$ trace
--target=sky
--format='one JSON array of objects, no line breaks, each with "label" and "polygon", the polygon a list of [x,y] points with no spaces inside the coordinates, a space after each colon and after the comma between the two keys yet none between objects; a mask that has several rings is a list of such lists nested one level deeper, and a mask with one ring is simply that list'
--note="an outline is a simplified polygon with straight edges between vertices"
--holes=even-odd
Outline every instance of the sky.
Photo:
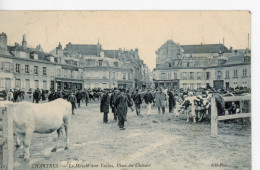
[{"label": "sky", "polygon": [[45,52],[49,52],[57,46],[60,41],[64,48],[68,42],[75,44],[96,44],[99,40],[104,50],[124,48],[128,50],[138,48],[140,57],[148,66],[151,70],[155,67],[156,57],[155,51],[168,40],[171,39],[175,42],[182,45],[193,44],[212,44],[223,43],[224,37],[224,45],[229,48],[231,46],[235,49],[247,48],[248,44],[248,32],[251,38],[251,15],[249,11],[0,11],[1,20],[0,21],[0,32],[5,32],[8,37],[8,45],[14,45],[15,41],[21,44],[23,34],[26,34],[28,47],[35,47],[40,43]]}]

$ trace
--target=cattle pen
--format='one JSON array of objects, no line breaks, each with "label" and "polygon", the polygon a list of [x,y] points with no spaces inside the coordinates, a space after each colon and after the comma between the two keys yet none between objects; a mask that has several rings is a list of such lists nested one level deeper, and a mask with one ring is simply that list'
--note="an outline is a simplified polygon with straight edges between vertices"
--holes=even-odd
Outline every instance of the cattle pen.
[{"label": "cattle pen", "polygon": [[[234,96],[230,97],[224,97],[224,102],[239,102],[239,113],[228,115],[219,116],[217,110],[216,104],[215,97],[212,97],[211,100],[211,136],[213,137],[217,137],[218,135],[218,121],[225,120],[235,119],[242,118],[251,117],[251,110],[250,108],[251,96]],[[248,108],[245,107],[245,102],[248,102]]]},{"label": "cattle pen", "polygon": [[11,105],[8,105],[4,107],[0,107],[0,113],[1,111],[0,118],[0,128],[1,126],[0,133],[0,169],[5,169],[12,170],[13,168],[14,158],[13,139],[13,114]]}]

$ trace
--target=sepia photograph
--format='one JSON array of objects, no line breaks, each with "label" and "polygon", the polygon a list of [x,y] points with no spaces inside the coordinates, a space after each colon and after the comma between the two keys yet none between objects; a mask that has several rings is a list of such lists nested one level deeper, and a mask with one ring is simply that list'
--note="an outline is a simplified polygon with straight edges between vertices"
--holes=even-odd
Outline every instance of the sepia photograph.
[{"label": "sepia photograph", "polygon": [[252,169],[251,92],[251,12],[247,10],[221,11],[178,11],[170,10],[126,11],[100,10],[60,11],[34,11],[0,10],[0,169],[17,170],[42,169],[87,169],[100,170],[104,169],[133,170],[137,169],[148,170],[201,170]]}]

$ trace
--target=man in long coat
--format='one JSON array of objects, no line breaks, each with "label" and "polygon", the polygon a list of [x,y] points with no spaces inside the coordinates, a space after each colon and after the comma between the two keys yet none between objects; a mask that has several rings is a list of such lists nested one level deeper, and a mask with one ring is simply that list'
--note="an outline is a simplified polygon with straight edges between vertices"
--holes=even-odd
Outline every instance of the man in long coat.
[{"label": "man in long coat", "polygon": [[155,95],[155,101],[156,99],[155,106],[158,107],[158,113],[159,115],[162,109],[162,111],[163,115],[165,112],[165,106],[167,101],[166,96],[166,94],[162,92],[162,89],[160,89],[158,93],[158,90]]},{"label": "man in long coat", "polygon": [[174,112],[174,108],[176,104],[176,102],[173,90],[171,88],[169,92],[168,90],[169,102],[169,113],[173,113]]},{"label": "man in long coat", "polygon": [[137,117],[138,115],[139,117],[141,108],[142,100],[141,94],[140,94],[138,89],[136,89],[136,92],[133,97],[133,100],[135,104],[136,111]]},{"label": "man in long coat", "polygon": [[85,99],[86,107],[88,105],[89,99],[89,94],[87,90],[85,90]]},{"label": "man in long coat", "polygon": [[115,104],[114,105],[117,95],[120,94],[119,90],[116,89],[118,88],[114,88],[114,90],[111,96],[110,102],[110,106],[112,110],[114,116],[114,120],[117,120],[117,115],[116,111]]},{"label": "man in long coat", "polygon": [[102,95],[100,107],[100,112],[102,113],[103,111],[104,115],[103,118],[103,122],[106,123],[108,122],[108,115],[109,111],[110,99],[108,92],[109,91],[104,91],[106,92]]},{"label": "man in long coat", "polygon": [[76,94],[77,104],[78,102],[78,107],[80,107],[81,97],[82,99],[82,92],[81,94],[80,89]]},{"label": "man in long coat", "polygon": [[154,98],[151,92],[150,93],[150,89],[148,89],[146,94],[144,96],[144,100],[146,104],[147,108],[147,114],[150,115],[151,113],[151,108],[153,101],[154,103]]},{"label": "man in long coat", "polygon": [[74,109],[76,108],[76,101],[77,101],[76,97],[72,91],[70,95],[69,95],[67,100],[70,102],[71,102],[72,108],[72,115],[76,114],[74,113]]},{"label": "man in long coat", "polygon": [[128,105],[128,99],[125,93],[123,92],[125,91],[121,91],[119,95],[116,97],[115,106],[118,118],[118,121],[120,130],[124,130],[125,129],[124,124],[124,123],[126,120],[127,111]]}]

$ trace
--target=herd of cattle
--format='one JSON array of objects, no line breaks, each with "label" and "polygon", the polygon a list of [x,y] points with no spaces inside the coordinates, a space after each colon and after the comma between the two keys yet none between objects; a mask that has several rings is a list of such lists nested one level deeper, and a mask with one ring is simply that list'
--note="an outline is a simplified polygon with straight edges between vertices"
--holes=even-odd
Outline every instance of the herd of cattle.
[{"label": "herd of cattle", "polygon": [[[58,136],[58,141],[56,146],[52,150],[53,153],[59,148],[59,144],[61,140],[62,134],[62,129],[65,128],[66,136],[66,145],[65,150],[69,148],[69,128],[71,116],[71,103],[65,99],[61,98],[46,103],[37,104],[26,101],[15,103],[8,101],[0,101],[0,107],[7,107],[12,110],[13,116],[13,120],[14,134],[16,137],[16,146],[18,147],[23,143],[23,154],[19,155],[25,161],[29,161],[30,154],[29,153],[29,149],[33,133],[37,133],[44,134],[51,133],[57,130]],[[197,117],[199,122],[203,118],[210,119],[210,101],[211,97],[206,97],[202,98],[195,95],[188,95],[183,102],[179,97],[176,103],[175,110],[176,116],[187,113],[187,123],[192,116],[193,120]],[[223,114],[226,110],[227,106],[223,105],[224,102],[222,96],[218,94],[214,95],[216,100],[216,105],[218,109],[218,115]],[[185,105],[185,101],[192,101],[188,104],[194,103],[196,107],[189,107],[194,110],[187,109],[187,102]],[[99,94],[95,93],[98,99],[102,94],[102,93]],[[239,112],[234,105],[235,111],[231,110],[233,112]],[[233,103],[231,103],[231,106],[228,111],[232,108]],[[92,92],[88,95],[94,95]],[[0,131],[2,128],[0,124]]]}]

